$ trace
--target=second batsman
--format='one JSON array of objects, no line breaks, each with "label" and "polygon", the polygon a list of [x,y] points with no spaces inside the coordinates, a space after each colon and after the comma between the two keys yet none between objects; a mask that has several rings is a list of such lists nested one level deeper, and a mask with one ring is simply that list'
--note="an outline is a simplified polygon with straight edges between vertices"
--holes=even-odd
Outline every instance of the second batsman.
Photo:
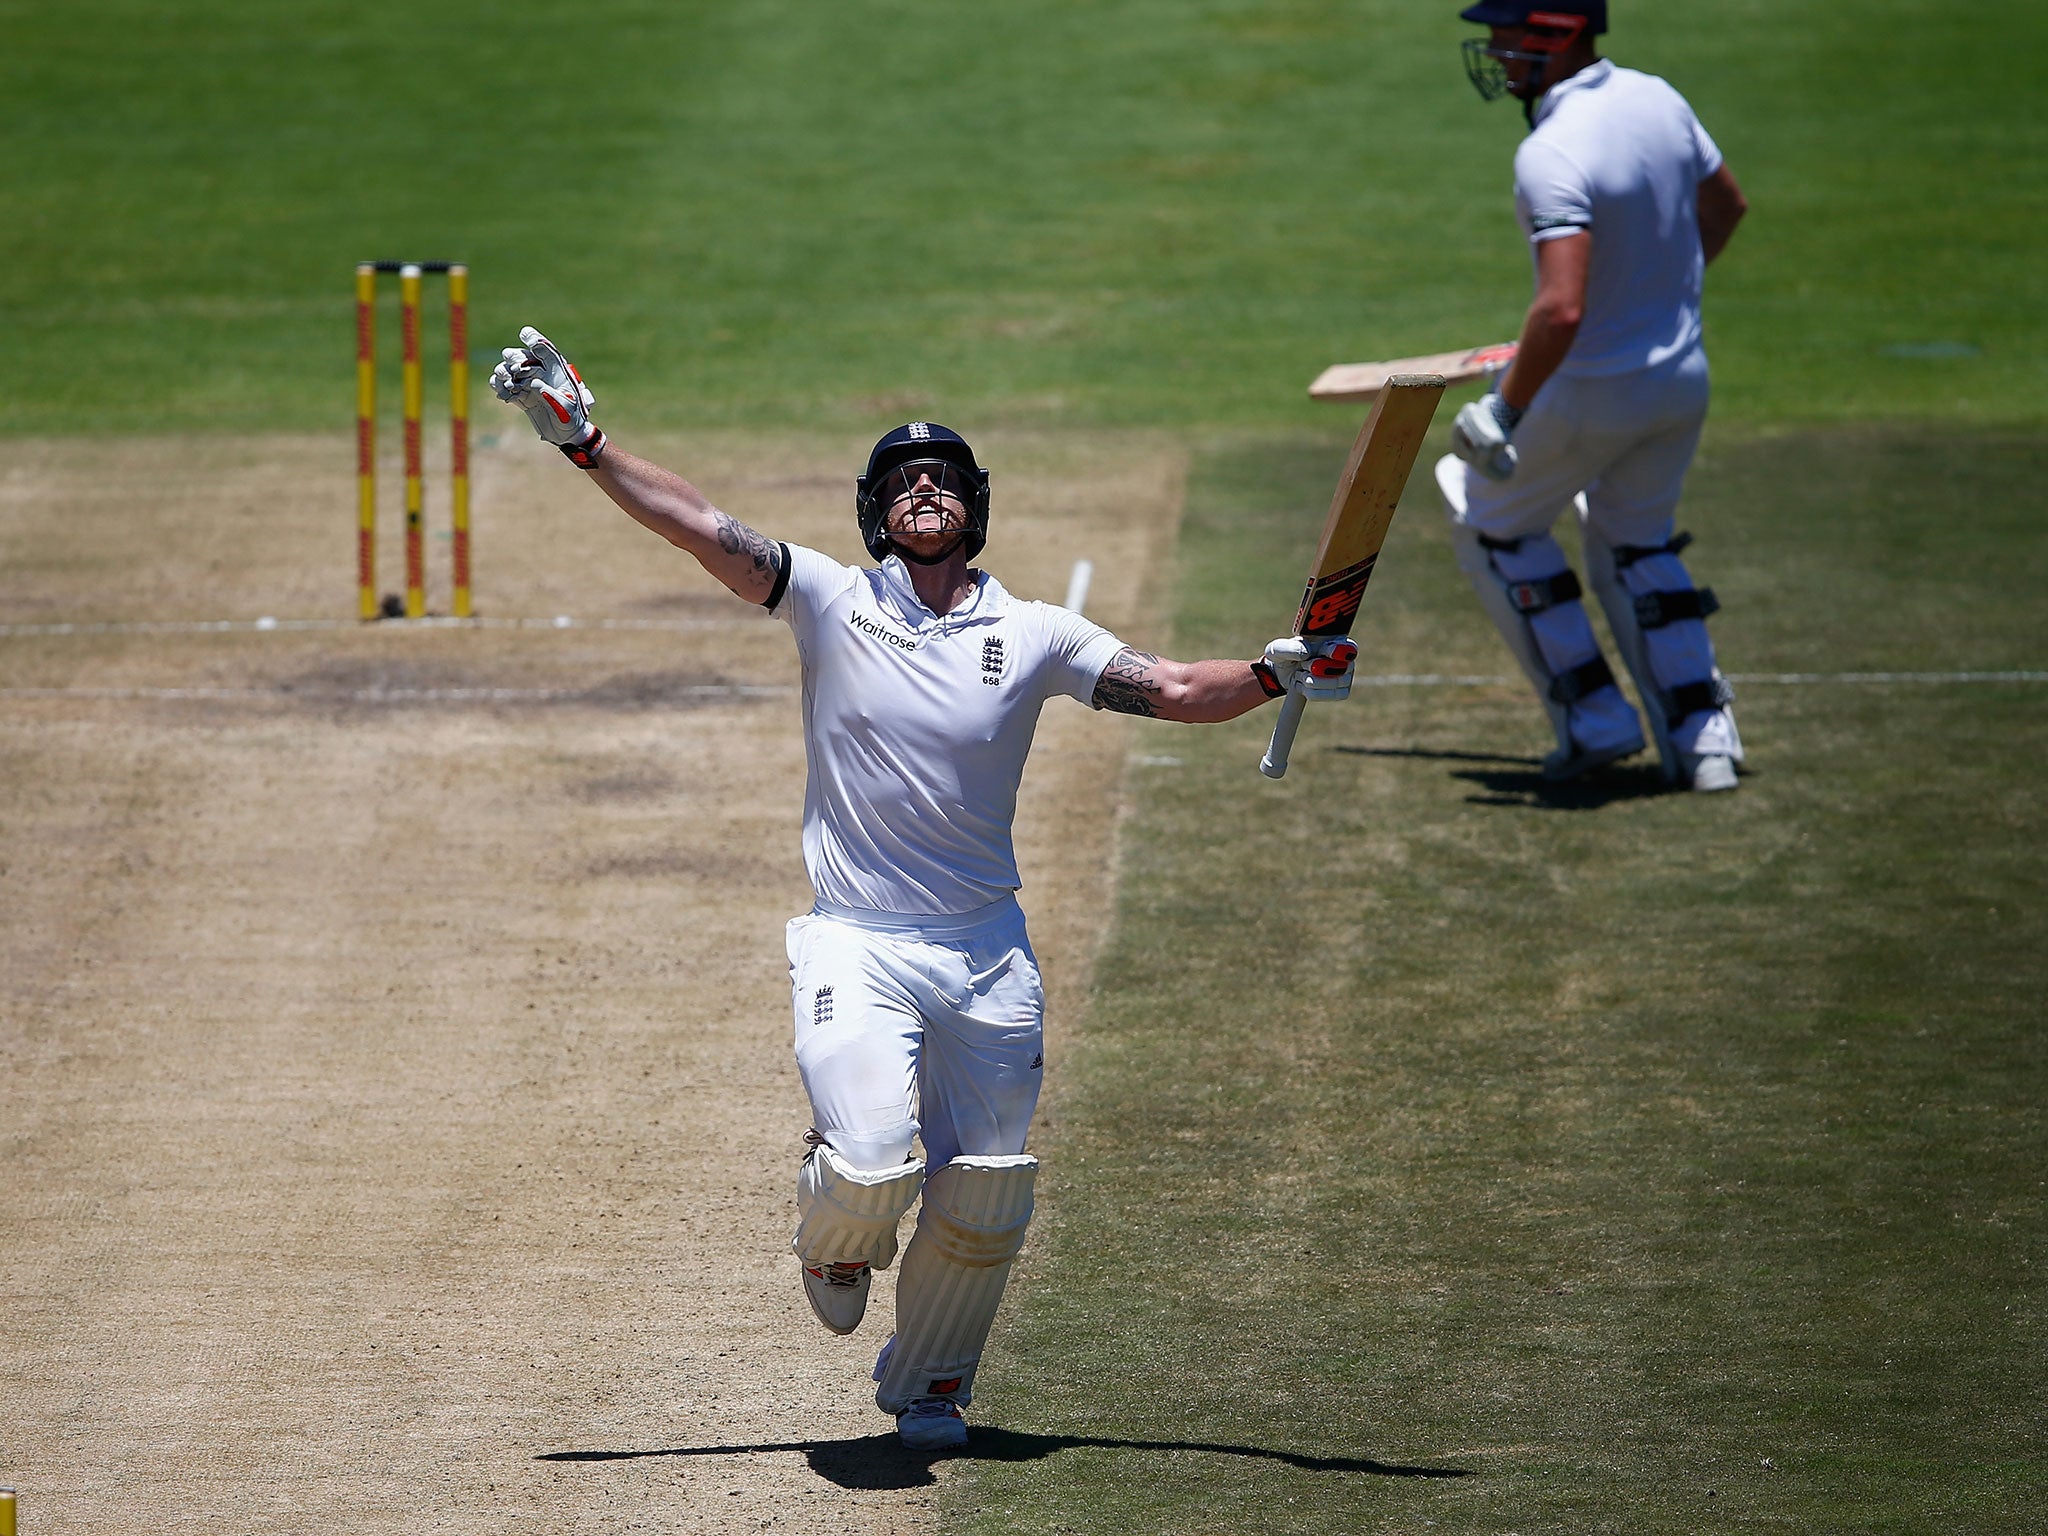
[{"label": "second batsman", "polygon": [[1515,212],[1532,249],[1536,285],[1515,360],[1494,391],[1460,411],[1437,479],[1451,518],[1459,563],[1541,698],[1557,738],[1544,776],[1565,781],[1645,748],[1642,720],[1621,691],[1583,610],[1583,588],[1550,530],[1569,508],[1580,520],[1587,576],[1633,677],[1668,781],[1700,792],[1734,789],[1743,749],[1705,621],[1719,603],[1687,573],[1674,514],[1708,409],[1709,381],[1701,318],[1704,267],[1721,253],[1747,208],[1736,179],[1686,101],[1667,82],[1599,58],[1594,38],[1606,31],[1606,0],[1481,0],[1460,14],[1490,31],[1465,43],[1468,72],[1484,98],[1519,98],[1531,127],[1515,158]]}]

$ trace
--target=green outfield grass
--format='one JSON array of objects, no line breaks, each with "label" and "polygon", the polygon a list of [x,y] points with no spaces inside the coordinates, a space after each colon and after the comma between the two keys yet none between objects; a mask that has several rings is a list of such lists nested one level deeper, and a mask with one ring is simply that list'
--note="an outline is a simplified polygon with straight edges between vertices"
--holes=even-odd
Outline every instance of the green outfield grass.
[{"label": "green outfield grass", "polygon": [[[1378,689],[1309,717],[1287,781],[1267,785],[1254,767],[1269,720],[1211,731],[1147,726],[1123,848],[1122,901],[1087,1023],[1065,1057],[1044,1135],[1046,1218],[979,1410],[998,1425],[955,1512],[978,1532],[2031,1532],[2048,1486],[2041,1264],[2048,1258],[2048,1090],[2039,1001],[2048,985],[2039,776],[2048,688],[1920,685],[1748,686],[1739,705],[1756,772],[1734,796],[1669,796],[1646,767],[1580,790],[1547,791],[1535,770],[1548,730],[1521,688]],[[2048,545],[2027,524],[2048,451],[2035,439],[1859,432],[1715,437],[1695,482],[1695,571],[1723,594],[1723,659],[1737,673],[2040,666],[2037,584],[2048,572]],[[1247,652],[1290,601],[1341,446],[1244,441],[1201,462],[1183,537],[1177,653]],[[1368,672],[1504,673],[1510,665],[1458,575],[1431,498],[1411,492],[1361,624]]]},{"label": "green outfield grass", "polygon": [[[615,0],[564,14],[461,0],[397,4],[1,0],[0,86],[14,131],[0,199],[0,305],[22,379],[1,431],[30,434],[347,427],[351,263],[365,256],[463,257],[475,266],[475,345],[484,358],[523,321],[541,322],[586,365],[615,426],[766,425],[844,429],[924,411],[961,424],[1314,425],[1304,385],[1325,362],[1464,346],[1513,332],[1527,275],[1504,195],[1519,124],[1512,104],[1483,107],[1460,76],[1452,7],[1387,0],[1045,0],[1032,6]],[[1938,0],[1706,0],[1680,7],[1616,0],[1615,56],[1668,75],[1690,94],[1754,194],[1758,212],[1712,288],[1721,410],[1729,419],[2039,421],[2048,350],[2044,117],[2034,107],[2048,11],[1960,12]]]}]

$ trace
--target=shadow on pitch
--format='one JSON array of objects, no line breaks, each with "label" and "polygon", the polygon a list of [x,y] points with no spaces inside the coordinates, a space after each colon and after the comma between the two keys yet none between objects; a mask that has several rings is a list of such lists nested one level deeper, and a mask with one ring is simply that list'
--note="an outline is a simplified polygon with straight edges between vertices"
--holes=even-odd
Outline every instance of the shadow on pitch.
[{"label": "shadow on pitch", "polygon": [[1451,1479],[1473,1475],[1469,1469],[1402,1466],[1360,1457],[1315,1456],[1260,1447],[1192,1442],[1138,1440],[1091,1436],[1038,1434],[992,1427],[975,1429],[966,1450],[935,1455],[910,1452],[891,1432],[850,1439],[737,1444],[643,1450],[564,1451],[539,1455],[536,1460],[553,1463],[590,1463],[662,1458],[715,1457],[794,1452],[802,1454],[816,1474],[843,1488],[859,1490],[898,1490],[932,1485],[935,1480],[931,1468],[936,1460],[1018,1462],[1041,1460],[1063,1451],[1089,1448],[1165,1452],[1195,1452],[1274,1460],[1303,1471],[1389,1477]]},{"label": "shadow on pitch", "polygon": [[1671,791],[1654,762],[1612,764],[1579,780],[1559,784],[1542,778],[1541,758],[1451,750],[1339,746],[1330,749],[1341,754],[1474,765],[1450,774],[1484,791],[1466,796],[1467,803],[1488,806],[1577,811],[1595,810],[1610,804],[1665,794]]},{"label": "shadow on pitch", "polygon": [[1648,765],[1610,765],[1578,780],[1560,783],[1543,779],[1540,770],[1464,770],[1451,775],[1485,792],[1467,795],[1467,804],[1569,811],[1591,811],[1612,804],[1671,794],[1672,789],[1654,762]]},{"label": "shadow on pitch", "polygon": [[1535,757],[1451,750],[1429,750],[1417,748],[1391,748],[1338,745],[1329,749],[1338,754],[1374,757],[1505,765],[1512,768],[1540,768],[1541,758]]}]

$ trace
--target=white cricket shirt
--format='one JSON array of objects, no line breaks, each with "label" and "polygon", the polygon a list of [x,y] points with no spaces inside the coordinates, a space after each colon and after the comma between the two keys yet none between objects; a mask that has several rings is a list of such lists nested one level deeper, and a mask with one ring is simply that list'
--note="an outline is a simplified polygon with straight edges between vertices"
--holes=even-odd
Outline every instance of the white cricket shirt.
[{"label": "white cricket shirt", "polygon": [[959,914],[1005,899],[1020,886],[1011,833],[1017,793],[1041,707],[1060,693],[1086,703],[1122,642],[1101,627],[1057,605],[1015,600],[986,572],[961,607],[937,617],[919,601],[900,558],[893,555],[878,568],[850,568],[812,549],[787,545],[787,585],[770,611],[793,627],[801,659],[808,776],[803,827],[805,864],[817,896],[840,906],[912,915]]},{"label": "white cricket shirt", "polygon": [[1700,340],[1704,258],[1698,229],[1697,188],[1722,165],[1722,156],[1681,95],[1663,79],[1600,61],[1546,92],[1536,107],[1534,128],[1515,157],[1516,217],[1533,246],[1584,230],[1592,234],[1592,256],[1583,323],[1560,371],[1569,376],[1604,377],[1656,366],[1690,351]]}]

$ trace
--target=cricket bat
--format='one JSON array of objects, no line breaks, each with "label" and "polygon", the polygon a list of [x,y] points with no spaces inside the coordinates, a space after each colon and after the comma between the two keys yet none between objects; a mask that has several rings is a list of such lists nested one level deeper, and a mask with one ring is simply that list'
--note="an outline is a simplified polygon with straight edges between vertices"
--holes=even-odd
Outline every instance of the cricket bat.
[{"label": "cricket bat", "polygon": [[[1348,636],[1395,511],[1447,383],[1441,374],[1401,374],[1387,379],[1353,447],[1333,499],[1295,623],[1295,634],[1311,639]],[[1268,778],[1282,778],[1306,702],[1299,693],[1288,693],[1260,769]]]},{"label": "cricket bat", "polygon": [[1516,341],[1463,351],[1383,362],[1332,365],[1311,384],[1309,392],[1314,400],[1353,401],[1373,398],[1397,375],[1434,374],[1442,377],[1447,387],[1503,372],[1513,361],[1519,348]]}]

